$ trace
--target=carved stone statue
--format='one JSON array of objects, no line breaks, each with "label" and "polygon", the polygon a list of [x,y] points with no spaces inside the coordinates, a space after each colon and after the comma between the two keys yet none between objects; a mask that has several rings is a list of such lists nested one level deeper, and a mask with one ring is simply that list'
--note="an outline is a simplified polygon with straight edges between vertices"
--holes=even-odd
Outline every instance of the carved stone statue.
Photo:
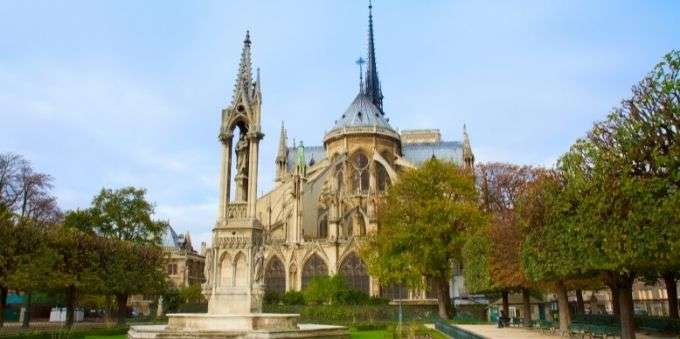
[{"label": "carved stone statue", "polygon": [[204,288],[208,288],[212,285],[212,281],[213,259],[213,248],[206,250],[206,254],[204,270],[204,275],[206,280],[204,284],[203,283]]},{"label": "carved stone statue", "polygon": [[261,283],[263,278],[264,266],[264,245],[259,245],[257,251],[255,254],[254,267],[255,276],[254,277],[254,281],[257,283]]},{"label": "carved stone statue", "polygon": [[241,134],[237,143],[235,149],[237,160],[237,173],[240,174],[247,175],[247,159],[248,143],[246,139],[244,134]]}]

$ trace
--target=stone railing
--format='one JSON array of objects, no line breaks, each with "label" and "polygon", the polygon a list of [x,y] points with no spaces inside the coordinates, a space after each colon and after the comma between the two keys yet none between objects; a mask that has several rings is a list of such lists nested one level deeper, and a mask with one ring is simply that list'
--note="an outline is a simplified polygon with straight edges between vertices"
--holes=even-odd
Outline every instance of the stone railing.
[{"label": "stone railing", "polygon": [[229,203],[227,206],[227,218],[230,219],[242,219],[247,217],[247,203],[245,202],[239,202],[237,203]]}]

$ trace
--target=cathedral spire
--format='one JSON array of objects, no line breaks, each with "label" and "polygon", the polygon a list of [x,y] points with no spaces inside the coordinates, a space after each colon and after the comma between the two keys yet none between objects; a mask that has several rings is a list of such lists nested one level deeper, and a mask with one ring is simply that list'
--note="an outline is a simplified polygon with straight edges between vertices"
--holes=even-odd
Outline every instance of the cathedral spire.
[{"label": "cathedral spire", "polygon": [[369,0],[369,16],[368,51],[368,56],[366,74],[366,80],[365,89],[366,95],[370,98],[372,103],[384,114],[382,102],[383,97],[380,86],[377,69],[376,62],[373,25],[372,8],[372,2]]},{"label": "cathedral spire", "polygon": [[238,73],[236,79],[232,101],[232,105],[235,105],[240,96],[244,96],[248,100],[252,99],[253,93],[252,87],[253,87],[252,65],[251,58],[251,43],[249,31],[246,31],[246,35],[244,41]]},{"label": "cathedral spire", "polygon": [[275,160],[276,164],[276,181],[280,182],[284,179],[288,171],[288,153],[289,151],[287,145],[288,141],[287,137],[287,133],[284,126],[284,122],[282,120],[281,127],[279,145],[276,158]]},{"label": "cathedral spire", "polygon": [[474,167],[474,155],[472,151],[468,134],[466,129],[466,125],[464,123],[463,128],[463,158],[464,166],[469,169],[475,168]]}]

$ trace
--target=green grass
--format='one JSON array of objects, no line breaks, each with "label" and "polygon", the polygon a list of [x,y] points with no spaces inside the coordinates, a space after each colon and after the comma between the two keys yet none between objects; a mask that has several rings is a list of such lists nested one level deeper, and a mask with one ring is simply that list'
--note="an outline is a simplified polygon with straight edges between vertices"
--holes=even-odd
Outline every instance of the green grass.
[{"label": "green grass", "polygon": [[350,332],[351,336],[352,339],[375,339],[392,338],[392,334],[388,331],[384,330],[375,330],[371,331],[352,331]]},{"label": "green grass", "polygon": [[127,335],[123,334],[121,335],[103,336],[85,336],[84,339],[126,339],[127,337]]}]

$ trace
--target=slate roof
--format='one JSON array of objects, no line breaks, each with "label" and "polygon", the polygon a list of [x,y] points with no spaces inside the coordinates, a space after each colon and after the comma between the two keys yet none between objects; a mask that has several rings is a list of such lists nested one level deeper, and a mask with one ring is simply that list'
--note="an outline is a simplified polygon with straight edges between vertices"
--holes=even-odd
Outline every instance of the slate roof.
[{"label": "slate roof", "polygon": [[375,106],[369,97],[364,93],[360,92],[349,106],[341,117],[335,123],[333,129],[340,128],[358,126],[374,126],[391,129],[387,118],[385,118],[379,108]]},{"label": "slate roof", "polygon": [[444,141],[436,143],[420,143],[402,144],[402,152],[405,159],[417,166],[429,159],[434,155],[437,159],[451,161],[459,164],[463,164],[463,143],[456,141]]},{"label": "slate roof", "polygon": [[180,248],[183,242],[171,226],[168,226],[161,237],[161,244],[163,247]]},{"label": "slate roof", "polygon": [[[443,141],[436,143],[419,143],[403,144],[402,149],[403,157],[408,161],[417,166],[430,159],[434,155],[437,159],[451,161],[459,164],[463,164],[463,144],[458,141]],[[326,155],[325,150],[323,146],[305,146],[305,159],[308,166],[312,160],[316,163],[325,159]],[[296,148],[288,147],[288,169],[292,170],[295,164],[296,152]]]}]

